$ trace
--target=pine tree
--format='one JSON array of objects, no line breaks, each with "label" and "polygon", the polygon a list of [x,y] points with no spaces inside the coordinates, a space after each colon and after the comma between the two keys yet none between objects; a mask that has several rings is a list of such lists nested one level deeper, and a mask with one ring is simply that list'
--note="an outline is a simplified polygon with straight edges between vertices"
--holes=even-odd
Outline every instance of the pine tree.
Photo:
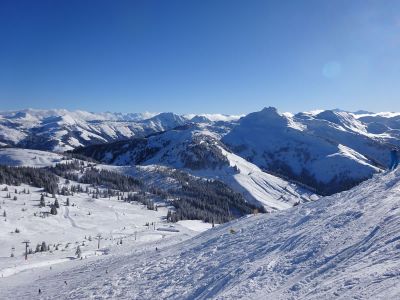
[{"label": "pine tree", "polygon": [[40,250],[42,252],[46,252],[47,251],[47,247],[45,242],[43,241],[41,245]]},{"label": "pine tree", "polygon": [[81,251],[80,246],[77,246],[75,254],[77,257],[77,258],[81,258]]},{"label": "pine tree", "polygon": [[56,208],[60,208],[59,203],[57,197],[54,202],[54,207]]},{"label": "pine tree", "polygon": [[40,199],[40,203],[39,206],[41,207],[45,207],[45,199],[43,194],[42,194]]},{"label": "pine tree", "polygon": [[66,206],[70,206],[70,201],[68,197],[66,200]]},{"label": "pine tree", "polygon": [[3,216],[5,219],[7,216],[6,211],[4,209]]},{"label": "pine tree", "polygon": [[55,206],[53,205],[51,208],[50,213],[53,215],[57,215],[57,210]]}]

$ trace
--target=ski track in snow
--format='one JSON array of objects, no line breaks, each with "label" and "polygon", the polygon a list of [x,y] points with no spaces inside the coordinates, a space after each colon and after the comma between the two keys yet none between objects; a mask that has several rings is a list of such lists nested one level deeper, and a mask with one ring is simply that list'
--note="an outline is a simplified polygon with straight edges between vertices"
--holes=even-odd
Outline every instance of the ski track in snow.
[{"label": "ski track in snow", "polygon": [[78,226],[71,216],[70,217],[69,208],[67,207],[63,207],[64,213],[64,218],[68,219],[73,227],[85,230],[88,229],[81,226]]}]

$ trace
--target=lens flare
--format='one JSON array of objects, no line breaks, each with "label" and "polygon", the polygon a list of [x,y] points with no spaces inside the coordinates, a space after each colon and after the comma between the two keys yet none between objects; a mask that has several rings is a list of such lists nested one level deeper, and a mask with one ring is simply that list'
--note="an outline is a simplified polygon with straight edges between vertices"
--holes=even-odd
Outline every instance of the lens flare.
[{"label": "lens flare", "polygon": [[326,63],[323,67],[322,72],[323,76],[327,78],[334,78],[338,77],[341,73],[342,71],[342,67],[340,63],[335,61],[333,61]]}]

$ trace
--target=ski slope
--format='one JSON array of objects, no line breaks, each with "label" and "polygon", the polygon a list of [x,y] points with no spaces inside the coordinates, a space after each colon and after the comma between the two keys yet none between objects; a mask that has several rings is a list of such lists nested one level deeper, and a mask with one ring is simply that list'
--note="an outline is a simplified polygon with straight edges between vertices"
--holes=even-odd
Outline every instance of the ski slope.
[{"label": "ski slope", "polygon": [[27,149],[11,148],[4,148],[0,150],[0,165],[17,166],[42,167],[52,166],[63,161],[64,156],[55,153],[44,151]]},{"label": "ski slope", "polygon": [[[260,168],[237,155],[227,151],[220,146],[220,150],[229,162],[229,166],[213,170],[189,171],[194,174],[208,178],[216,178],[226,183],[236,191],[242,193],[247,200],[256,204],[261,204],[265,207],[267,211],[283,210],[291,207],[297,203],[300,203],[317,200],[319,196],[302,187],[262,171]],[[232,172],[232,167],[236,168],[236,172]]]},{"label": "ski slope", "polygon": [[114,256],[95,262],[87,262],[56,273],[43,272],[41,278],[9,287],[7,279],[0,281],[0,293],[6,297],[30,300],[41,287],[43,299],[238,299],[399,299],[400,292],[400,170],[389,173],[376,175],[356,188],[284,211],[265,215],[250,216],[212,229],[179,244],[160,246],[159,251],[128,253],[122,256]]},{"label": "ski slope", "polygon": [[[170,226],[165,220],[168,210],[161,202],[158,211],[148,210],[144,205],[134,202],[130,203],[119,200],[115,197],[94,199],[86,193],[76,193],[72,196],[56,195],[60,206],[57,215],[46,215],[54,199],[50,197],[45,197],[46,207],[42,208],[38,206],[42,190],[28,185],[15,186],[5,185],[0,185],[0,245],[0,277],[7,277],[23,271],[68,261],[75,259],[76,246],[80,246],[84,257],[112,252],[112,248],[120,241],[129,244],[133,239],[137,243],[141,243],[159,240],[171,235],[194,234],[205,230],[212,225],[198,221],[191,221],[186,225],[187,220],[179,224],[173,225],[176,231],[159,230]],[[29,260],[25,262],[23,258],[24,249],[23,240],[30,240],[30,249],[35,250],[37,244],[44,242],[51,247],[49,252],[29,254]],[[101,251],[97,252],[98,241],[96,239],[97,234],[102,234]],[[70,206],[66,205],[66,198],[69,198]],[[5,198],[9,192],[12,198]],[[8,191],[3,191],[3,187],[7,187]],[[29,194],[22,192],[29,190]],[[15,257],[10,257],[12,252]],[[155,224],[150,226],[145,224]],[[17,200],[12,199],[16,196]]]}]

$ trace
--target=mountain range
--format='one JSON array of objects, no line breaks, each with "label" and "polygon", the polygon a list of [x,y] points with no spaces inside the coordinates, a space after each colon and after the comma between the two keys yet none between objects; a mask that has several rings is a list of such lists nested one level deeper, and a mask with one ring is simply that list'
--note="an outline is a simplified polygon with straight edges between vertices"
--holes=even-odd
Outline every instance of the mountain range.
[{"label": "mountain range", "polygon": [[[127,114],[56,110],[25,110],[0,113],[0,192],[1,202],[0,259],[0,293],[7,298],[32,299],[39,288],[44,298],[77,299],[97,298],[140,299],[308,299],[397,299],[399,292],[398,278],[399,236],[398,200],[400,176],[399,170],[387,171],[391,149],[399,147],[400,113],[347,112],[338,109],[297,113],[282,113],[270,106],[260,111],[241,116],[159,113]],[[20,242],[31,242],[28,249]]]},{"label": "mountain range", "polygon": [[[327,195],[351,188],[387,167],[391,148],[400,145],[400,113],[346,112],[338,109],[297,113],[281,113],[269,106],[260,111],[241,116],[232,116],[219,114],[179,115],[172,113],[93,113],[81,111],[53,110],[25,110],[0,113],[0,144],[6,146],[61,152],[68,151],[85,155],[104,163],[118,165],[159,165],[185,170],[198,176],[209,178],[221,178],[247,195],[250,201],[265,203],[266,195],[271,195],[270,182],[279,181],[281,186],[291,186],[298,200],[282,200],[292,204],[309,198],[311,194]],[[276,209],[282,203],[270,203],[269,208]],[[255,187],[259,190],[258,196],[254,193]],[[280,191],[278,198],[283,198]]]}]

